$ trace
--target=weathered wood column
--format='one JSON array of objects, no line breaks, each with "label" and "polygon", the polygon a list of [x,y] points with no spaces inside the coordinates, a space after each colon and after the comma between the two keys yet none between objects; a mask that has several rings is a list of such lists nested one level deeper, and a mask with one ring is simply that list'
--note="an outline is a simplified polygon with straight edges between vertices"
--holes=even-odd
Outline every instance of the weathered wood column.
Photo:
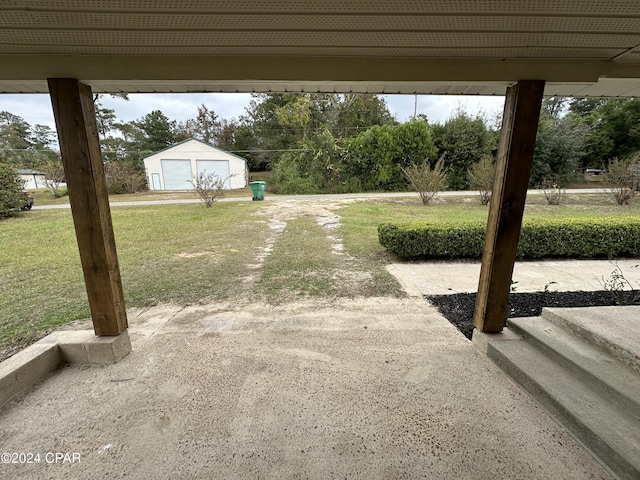
[{"label": "weathered wood column", "polygon": [[495,178],[486,233],[479,284],[474,316],[474,327],[483,332],[500,332],[506,324],[508,300],[516,255],[532,162],[543,92],[545,82],[540,80],[523,80],[507,89],[497,160]]},{"label": "weathered wood column", "polygon": [[61,79],[55,78],[48,81],[73,218],[95,334],[101,336],[116,336],[127,329],[127,319],[108,197],[91,88],[75,79]]}]

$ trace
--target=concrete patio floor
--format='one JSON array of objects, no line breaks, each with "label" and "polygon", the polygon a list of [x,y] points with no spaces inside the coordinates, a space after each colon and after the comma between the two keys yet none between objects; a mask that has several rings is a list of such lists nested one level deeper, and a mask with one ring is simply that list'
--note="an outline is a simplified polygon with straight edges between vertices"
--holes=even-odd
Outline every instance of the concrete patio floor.
[{"label": "concrete patio floor", "polygon": [[[132,353],[118,364],[106,367],[65,367],[0,409],[0,452],[40,453],[41,463],[15,464],[0,463],[0,477],[10,479],[180,478],[225,479],[265,478],[444,479],[605,479],[614,478],[524,392],[422,299],[382,299],[370,298],[327,303],[310,301],[278,306],[258,305],[165,306],[129,311]],[[47,452],[69,454],[68,462],[48,463]]]}]

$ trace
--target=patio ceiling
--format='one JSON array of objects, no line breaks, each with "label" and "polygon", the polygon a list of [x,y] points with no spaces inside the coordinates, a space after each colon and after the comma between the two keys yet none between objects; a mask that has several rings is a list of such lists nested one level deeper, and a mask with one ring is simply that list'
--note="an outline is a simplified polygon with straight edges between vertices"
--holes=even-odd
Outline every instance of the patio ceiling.
[{"label": "patio ceiling", "polygon": [[224,92],[277,91],[466,94],[504,94],[507,85],[524,78],[546,80],[546,95],[603,96],[634,96],[640,94],[640,3],[636,0],[444,0],[251,0],[181,0],[6,0],[0,4],[0,92],[48,92],[46,78],[76,78],[91,85],[93,92]]}]

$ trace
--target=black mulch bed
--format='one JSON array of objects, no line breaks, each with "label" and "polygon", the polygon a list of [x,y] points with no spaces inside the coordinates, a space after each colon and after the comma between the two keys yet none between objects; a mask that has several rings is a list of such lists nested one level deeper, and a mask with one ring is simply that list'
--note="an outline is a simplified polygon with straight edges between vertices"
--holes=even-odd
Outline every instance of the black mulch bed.
[{"label": "black mulch bed", "polygon": [[[508,316],[512,318],[536,316],[540,315],[543,307],[572,307],[611,306],[621,304],[640,304],[637,292],[618,292],[615,297],[610,291],[574,291],[572,292],[553,292],[511,293],[509,299]],[[425,298],[437,308],[443,316],[461,331],[467,338],[471,339],[473,328],[473,317],[476,297],[476,293],[459,293],[446,295],[426,295]]]}]

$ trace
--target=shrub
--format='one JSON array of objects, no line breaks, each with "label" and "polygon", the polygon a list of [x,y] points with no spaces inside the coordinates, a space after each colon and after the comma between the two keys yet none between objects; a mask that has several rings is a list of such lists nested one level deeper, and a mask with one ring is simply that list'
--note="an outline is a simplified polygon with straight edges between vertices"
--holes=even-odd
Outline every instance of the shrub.
[{"label": "shrub", "polygon": [[566,192],[565,190],[556,179],[549,178],[544,180],[541,185],[546,200],[549,205],[559,205]]},{"label": "shrub", "polygon": [[207,208],[210,208],[214,202],[223,196],[224,192],[224,186],[227,179],[224,179],[218,176],[214,173],[208,173],[204,171],[198,173],[198,175],[193,178],[191,182],[194,188],[195,193],[203,200]]},{"label": "shrub", "polygon": [[424,205],[428,204],[439,192],[446,189],[448,184],[448,178],[447,174],[443,169],[444,159],[442,156],[436,163],[432,170],[427,160],[419,165],[412,162],[410,166],[406,167],[402,167],[402,171],[413,189],[418,192]]},{"label": "shrub", "polygon": [[17,172],[12,166],[0,162],[0,219],[14,215],[19,212],[24,203],[24,196],[22,192],[24,185]]},{"label": "shrub", "polygon": [[610,185],[611,191],[619,205],[628,205],[635,197],[640,186],[640,172],[638,167],[638,163],[640,159],[640,154],[625,159],[613,158],[610,162],[607,169],[606,178]]},{"label": "shrub", "polygon": [[65,180],[65,174],[62,162],[58,159],[49,159],[41,168],[45,173],[44,180],[46,188],[48,189],[54,198],[61,198],[67,194],[67,189],[60,186]]},{"label": "shrub", "polygon": [[467,172],[467,177],[471,189],[479,191],[479,200],[482,205],[486,205],[490,202],[495,174],[495,165],[491,155],[484,155],[481,160],[473,164],[471,168]]},{"label": "shrub", "polygon": [[145,177],[135,169],[132,165],[122,162],[107,162],[105,165],[105,173],[107,188],[108,192],[112,194],[135,193],[145,188],[146,184]]},{"label": "shrub", "polygon": [[[546,257],[579,257],[588,258],[630,256],[640,256],[640,217],[622,218],[609,217],[594,219],[524,219],[516,256],[521,259],[530,259]],[[486,227],[484,223],[442,223],[432,224],[421,222],[404,224],[385,223],[378,226],[379,241],[382,245],[397,256],[405,258],[425,257],[438,258],[482,258]]]}]

